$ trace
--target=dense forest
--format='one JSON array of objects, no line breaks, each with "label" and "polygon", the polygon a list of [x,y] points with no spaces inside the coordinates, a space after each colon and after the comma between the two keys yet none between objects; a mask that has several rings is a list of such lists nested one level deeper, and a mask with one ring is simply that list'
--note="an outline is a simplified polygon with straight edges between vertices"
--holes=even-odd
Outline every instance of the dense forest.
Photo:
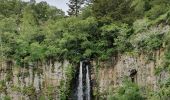
[{"label": "dense forest", "polygon": [[[73,65],[68,73],[67,89],[61,86],[60,89],[60,96],[61,100],[66,100],[70,94],[71,83],[75,69],[74,68],[81,60],[85,59],[101,61],[105,61],[120,54],[128,53],[129,54],[148,54],[148,60],[154,60],[154,51],[164,48],[165,54],[162,65],[156,69],[156,73],[166,70],[169,74],[170,68],[170,31],[169,27],[170,23],[170,0],[71,0],[68,4],[69,7],[68,16],[61,10],[55,7],[51,6],[45,1],[37,3],[33,0],[26,2],[19,0],[0,0],[0,67],[4,66],[4,61],[9,63],[13,62],[16,67],[28,68],[29,65],[38,65],[44,62],[51,61],[57,61],[64,62],[62,61],[67,60]],[[170,79],[160,82],[160,88],[158,91],[154,91],[143,89],[136,84],[128,81],[125,81],[123,85],[112,91],[107,96],[108,100],[170,100]],[[0,85],[0,93],[4,93],[3,82],[8,80],[1,80]],[[157,30],[149,30],[154,27],[158,27]],[[4,100],[10,100],[7,94]],[[169,30],[164,32],[160,29]],[[99,100],[103,98],[98,97]],[[27,92],[31,94],[30,91]]]}]

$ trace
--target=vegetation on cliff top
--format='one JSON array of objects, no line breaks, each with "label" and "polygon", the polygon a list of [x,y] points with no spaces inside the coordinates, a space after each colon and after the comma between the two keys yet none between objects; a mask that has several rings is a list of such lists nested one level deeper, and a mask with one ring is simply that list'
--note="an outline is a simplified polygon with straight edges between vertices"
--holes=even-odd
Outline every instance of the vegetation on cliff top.
[{"label": "vegetation on cliff top", "polygon": [[[164,26],[169,24],[169,6],[170,2],[166,0],[156,0],[152,1],[146,0],[112,0],[107,0],[107,2],[103,0],[97,0],[93,1],[82,8],[78,15],[72,15],[69,17],[64,16],[64,12],[54,7],[49,6],[46,2],[34,3],[28,3],[22,2],[18,0],[11,0],[3,1],[3,0],[0,7],[1,11],[0,22],[1,44],[1,58],[6,59],[10,59],[16,61],[21,65],[25,63],[45,60],[50,58],[60,60],[67,59],[73,62],[77,62],[84,58],[91,58],[95,59],[98,58],[101,60],[105,60],[114,55],[118,53],[128,52],[134,50],[134,48],[138,48],[139,52],[141,51],[148,52],[158,49],[162,46],[164,33],[159,33],[159,30],[155,35],[153,31],[149,32],[146,31],[152,26],[155,26],[161,23],[163,27]],[[146,32],[146,36],[144,36],[137,34],[142,32]],[[137,41],[133,41],[134,38]]]}]

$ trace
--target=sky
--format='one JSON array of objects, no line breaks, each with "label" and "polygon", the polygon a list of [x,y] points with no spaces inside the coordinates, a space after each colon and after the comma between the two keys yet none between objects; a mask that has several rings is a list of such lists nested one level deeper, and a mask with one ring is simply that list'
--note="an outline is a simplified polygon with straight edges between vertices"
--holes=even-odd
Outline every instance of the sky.
[{"label": "sky", "polygon": [[[55,6],[60,9],[61,9],[66,13],[67,13],[68,7],[66,3],[68,3],[69,0],[36,0],[37,4],[38,3],[42,1],[46,1],[49,5]],[[25,1],[31,1],[29,0],[22,0]]]}]

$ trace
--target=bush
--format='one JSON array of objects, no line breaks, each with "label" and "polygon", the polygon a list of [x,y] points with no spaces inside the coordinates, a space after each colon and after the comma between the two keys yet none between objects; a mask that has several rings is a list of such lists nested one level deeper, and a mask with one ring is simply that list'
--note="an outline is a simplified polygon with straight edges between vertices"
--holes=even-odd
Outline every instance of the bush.
[{"label": "bush", "polygon": [[11,97],[9,96],[5,96],[3,100],[11,100]]},{"label": "bush", "polygon": [[36,92],[34,87],[32,86],[27,86],[29,87],[24,87],[23,89],[23,93],[29,96],[31,96],[35,95],[35,91]]},{"label": "bush", "polygon": [[122,84],[124,85],[120,87],[116,90],[115,94],[108,96],[108,100],[145,100],[145,98],[141,95],[142,93],[139,88],[136,84],[131,82],[132,81],[126,81]]},{"label": "bush", "polygon": [[71,90],[69,89],[71,89],[71,85],[74,74],[74,70],[72,65],[71,65],[66,68],[68,69],[65,69],[65,73],[66,77],[65,75],[66,79],[65,80],[63,79],[60,84],[60,89],[59,92],[60,90],[59,96],[60,94],[60,100],[67,100],[68,97]]}]

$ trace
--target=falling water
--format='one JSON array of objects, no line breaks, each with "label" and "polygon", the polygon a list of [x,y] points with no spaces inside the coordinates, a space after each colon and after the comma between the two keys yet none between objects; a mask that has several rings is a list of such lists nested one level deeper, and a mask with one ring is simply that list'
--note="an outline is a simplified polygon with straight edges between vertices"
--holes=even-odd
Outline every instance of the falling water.
[{"label": "falling water", "polygon": [[78,92],[78,100],[83,100],[83,84],[82,79],[83,75],[82,68],[83,64],[84,63],[80,62],[80,68],[79,75],[79,79]]},{"label": "falling water", "polygon": [[86,66],[86,72],[87,70],[86,77],[86,97],[87,99],[85,100],[90,100],[90,81],[89,72],[89,68],[88,67],[90,66]]}]

